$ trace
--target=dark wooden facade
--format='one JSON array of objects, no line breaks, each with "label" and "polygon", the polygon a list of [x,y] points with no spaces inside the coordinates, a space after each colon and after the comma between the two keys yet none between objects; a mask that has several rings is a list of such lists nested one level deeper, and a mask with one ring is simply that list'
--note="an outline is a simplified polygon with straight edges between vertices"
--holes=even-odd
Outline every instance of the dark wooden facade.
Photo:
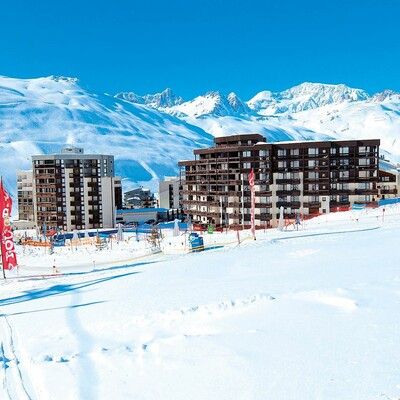
[{"label": "dark wooden facade", "polygon": [[275,224],[280,207],[284,207],[286,215],[292,217],[299,212],[305,215],[341,210],[357,202],[372,205],[376,203],[378,191],[377,187],[378,177],[379,140],[317,141],[285,142],[267,143],[263,136],[257,134],[237,135],[215,139],[215,147],[194,150],[195,159],[191,161],[182,161],[177,164],[181,167],[181,205],[194,221],[201,224],[214,224],[218,226],[235,225],[248,226],[250,222],[250,188],[248,184],[248,175],[252,168],[255,172],[256,226],[270,226]]}]

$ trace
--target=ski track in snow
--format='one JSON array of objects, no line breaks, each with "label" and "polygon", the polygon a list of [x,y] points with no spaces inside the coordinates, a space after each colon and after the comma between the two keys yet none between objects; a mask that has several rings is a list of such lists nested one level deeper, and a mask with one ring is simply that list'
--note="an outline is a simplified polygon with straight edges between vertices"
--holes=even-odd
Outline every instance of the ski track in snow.
[{"label": "ski track in snow", "polygon": [[[79,308],[75,307],[76,304],[80,304],[81,294],[79,289],[71,291],[71,304],[65,311],[67,323],[70,329],[71,335],[75,337],[76,342],[78,349],[78,354],[74,357],[79,357],[81,362],[77,363],[76,371],[76,375],[78,378],[78,386],[79,398],[84,399],[96,399],[95,393],[95,389],[98,385],[95,362],[92,360],[90,356],[93,350],[93,339],[85,328],[85,326],[79,318]],[[85,376],[85,371],[91,371],[91,384],[88,385]],[[68,362],[70,358],[62,356],[54,359],[59,362]]]},{"label": "ski track in snow", "polygon": [[2,365],[1,369],[2,373],[3,389],[6,393],[9,400],[32,400],[31,396],[27,392],[25,378],[23,378],[21,369],[20,368],[20,361],[18,357],[14,343],[12,327],[6,315],[1,312],[0,319],[1,317],[0,324],[1,339],[0,350],[0,361]]}]

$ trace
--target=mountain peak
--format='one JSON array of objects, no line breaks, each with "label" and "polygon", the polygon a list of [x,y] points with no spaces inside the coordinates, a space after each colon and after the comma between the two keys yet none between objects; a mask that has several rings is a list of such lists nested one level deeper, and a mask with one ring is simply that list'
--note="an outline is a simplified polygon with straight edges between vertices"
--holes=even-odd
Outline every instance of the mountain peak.
[{"label": "mountain peak", "polygon": [[176,96],[172,89],[168,88],[161,92],[162,93],[157,93],[153,95],[148,95],[144,96],[145,104],[155,108],[169,108],[182,103],[183,102],[183,98],[179,96]]},{"label": "mountain peak", "polygon": [[366,92],[360,89],[353,89],[344,84],[337,85],[307,82],[301,84],[281,92],[272,93],[267,91],[259,93],[255,96],[247,103],[250,108],[264,115],[292,113],[313,109],[331,104],[339,104],[345,102],[351,102],[368,100],[370,97]]},{"label": "mountain peak", "polygon": [[115,97],[132,103],[139,104],[145,104],[154,108],[161,109],[169,108],[174,106],[183,103],[183,98],[179,96],[176,96],[172,89],[167,88],[160,93],[153,94],[149,94],[142,96],[136,94],[132,92],[121,92],[114,96]]},{"label": "mountain peak", "polygon": [[240,114],[240,115],[251,113],[251,111],[245,103],[238,98],[236,94],[232,92],[227,96],[218,91],[210,91],[201,96],[199,96],[192,100],[174,108],[174,110],[182,113],[188,116],[193,116],[197,118],[206,115],[218,117],[233,116]]},{"label": "mountain peak", "polygon": [[51,75],[49,78],[54,81],[57,82],[77,83],[79,82],[79,80],[78,78],[62,76],[55,75]]},{"label": "mountain peak", "polygon": [[373,102],[389,102],[393,101],[400,102],[400,93],[392,90],[384,90],[383,92],[377,93],[370,99]]}]

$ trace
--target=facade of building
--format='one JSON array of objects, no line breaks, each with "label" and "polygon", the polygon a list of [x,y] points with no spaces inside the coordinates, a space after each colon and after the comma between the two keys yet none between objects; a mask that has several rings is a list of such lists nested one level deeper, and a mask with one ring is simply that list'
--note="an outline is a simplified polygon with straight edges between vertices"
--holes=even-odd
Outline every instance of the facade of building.
[{"label": "facade of building", "polygon": [[258,227],[276,226],[279,215],[280,207],[284,206],[284,215],[291,218],[300,213],[305,216],[342,210],[350,208],[353,204],[360,203],[370,206],[377,205],[380,140],[312,141],[267,143],[265,138],[257,133],[216,138],[214,147],[194,150],[195,160],[178,162],[181,169],[181,205],[194,223],[221,226],[240,226],[249,227],[251,218],[251,193],[248,179],[249,173],[253,168],[255,175],[255,222]]},{"label": "facade of building", "polygon": [[32,170],[17,170],[17,184],[18,206],[19,220],[25,221],[29,221],[33,222],[34,220],[33,190]]},{"label": "facade of building", "polygon": [[400,167],[392,164],[388,161],[383,158],[382,157],[379,161],[380,170],[379,171],[378,196],[377,196],[379,200],[386,200],[397,197],[400,192]]},{"label": "facade of building", "polygon": [[58,228],[68,231],[75,229],[108,228],[115,226],[116,204],[116,199],[122,199],[121,179],[114,177],[114,157],[110,155],[87,154],[80,148],[67,147],[61,150],[61,154],[38,155],[32,156],[33,174],[33,190],[34,220],[39,227],[45,224],[47,228]]},{"label": "facade of building", "polygon": [[165,180],[159,182],[159,206],[163,208],[172,209],[179,209],[180,205],[180,198],[179,194],[180,186],[180,177],[165,177]]},{"label": "facade of building", "polygon": [[124,194],[124,202],[125,208],[129,209],[134,208],[154,208],[157,202],[153,193],[148,189],[140,187],[126,192]]}]

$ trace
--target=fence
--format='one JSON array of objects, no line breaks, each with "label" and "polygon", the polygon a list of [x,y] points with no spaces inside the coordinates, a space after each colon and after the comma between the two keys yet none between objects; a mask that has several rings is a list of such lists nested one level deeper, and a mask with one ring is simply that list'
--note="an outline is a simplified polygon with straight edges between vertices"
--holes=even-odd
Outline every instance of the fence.
[{"label": "fence", "polygon": [[396,197],[396,198],[387,199],[379,200],[378,202],[378,206],[382,206],[391,204],[395,204],[400,202],[400,197]]}]

